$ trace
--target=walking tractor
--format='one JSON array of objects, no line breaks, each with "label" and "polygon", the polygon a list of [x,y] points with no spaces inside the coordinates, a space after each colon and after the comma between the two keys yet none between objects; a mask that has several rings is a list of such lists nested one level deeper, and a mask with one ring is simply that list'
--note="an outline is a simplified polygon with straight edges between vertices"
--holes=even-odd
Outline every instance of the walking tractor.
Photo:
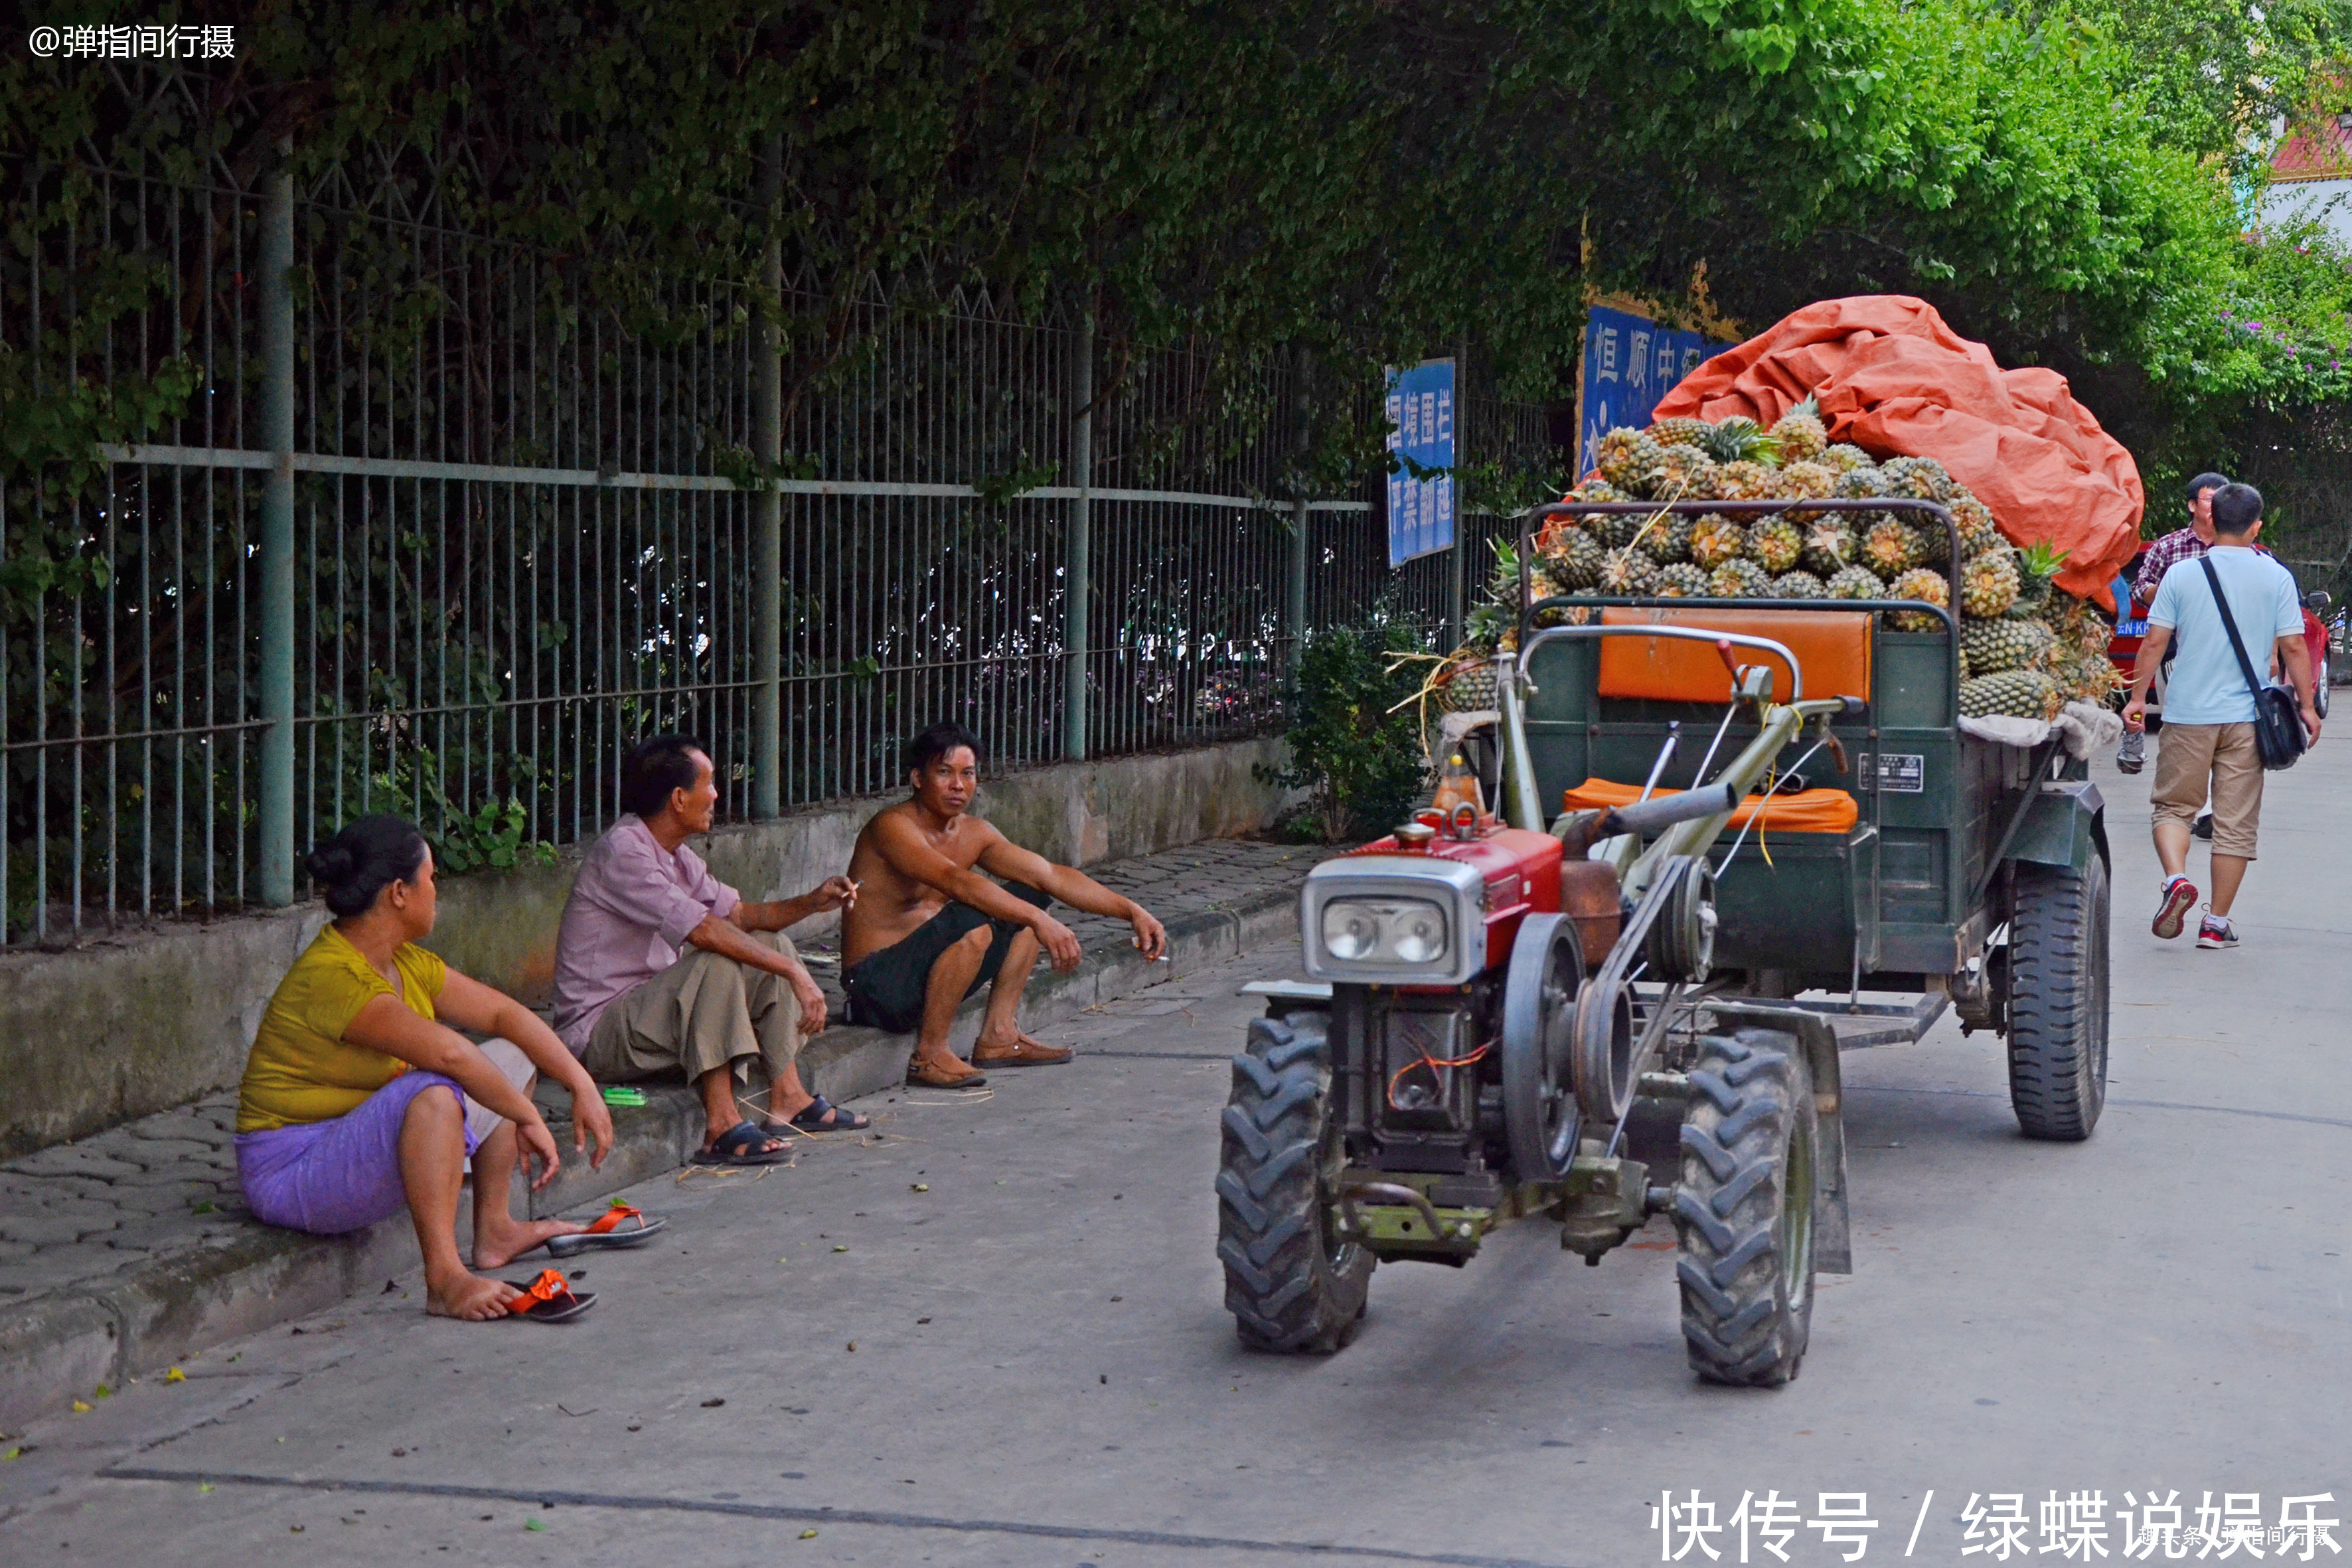
[{"label": "walking tractor", "polygon": [[[1235,1062],[1216,1183],[1227,1300],[1244,1343],[1271,1352],[1332,1352],[1355,1334],[1379,1261],[1465,1265],[1497,1226],[1538,1218],[1558,1227],[1562,1247],[1594,1265],[1658,1213],[1673,1218],[1685,1342],[1698,1375],[1725,1384],[1773,1386],[1796,1376],[1805,1352],[1816,1270],[1851,1271],[1840,1050],[1916,1040],[1949,1006],[1966,1028],[2005,1037],[2014,1114],[2029,1138],[2087,1139],[2102,1110],[2108,1024],[2108,859],[2100,795],[2054,732],[2041,745],[2003,744],[1961,728],[1960,542],[1951,511],[1930,500],[1805,500],[1807,514],[1865,509],[1949,533],[1948,604],[1912,597],[1815,601],[1521,595],[1517,645],[1495,656],[1495,719],[1477,750],[1500,819],[1467,800],[1315,868],[1300,897],[1306,979],[1252,984],[1267,1004]],[[1778,500],[1640,504],[1568,501],[1531,516],[1770,516],[1800,503]]]}]

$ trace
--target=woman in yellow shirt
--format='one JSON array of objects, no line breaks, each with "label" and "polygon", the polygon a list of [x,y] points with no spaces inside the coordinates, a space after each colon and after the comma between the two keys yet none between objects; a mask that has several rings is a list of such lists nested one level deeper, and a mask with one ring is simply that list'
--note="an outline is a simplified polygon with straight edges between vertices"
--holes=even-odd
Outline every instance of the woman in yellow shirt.
[{"label": "woman in yellow shirt", "polygon": [[[266,1222],[318,1234],[344,1234],[409,1208],[424,1255],[428,1312],[478,1321],[532,1305],[513,1284],[476,1275],[460,1258],[453,1227],[468,1155],[475,1177],[474,1266],[492,1269],[556,1237],[588,1234],[570,1222],[517,1220],[507,1208],[512,1172],[523,1151],[540,1162],[532,1190],[542,1188],[560,1167],[559,1151],[527,1091],[535,1068],[571,1089],[577,1151],[594,1139],[591,1165],[600,1165],[613,1144],[613,1127],[595,1084],[545,1024],[512,998],[452,970],[416,942],[434,929],[436,903],[431,852],[418,829],[398,817],[373,815],[356,820],[310,853],[308,868],[336,918],[298,959],[269,1001],[241,1082],[236,1143],[242,1190],[255,1215]],[[603,1245],[634,1245],[661,1223],[638,1217],[633,1227],[596,1233]],[[478,1047],[449,1026],[500,1036]]]}]

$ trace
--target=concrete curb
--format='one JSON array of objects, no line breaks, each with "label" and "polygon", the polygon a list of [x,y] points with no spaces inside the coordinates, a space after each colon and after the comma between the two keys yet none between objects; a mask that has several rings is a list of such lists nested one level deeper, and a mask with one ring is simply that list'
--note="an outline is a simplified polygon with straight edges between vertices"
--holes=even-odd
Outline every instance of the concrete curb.
[{"label": "concrete curb", "polygon": [[[226,1244],[189,1248],[104,1279],[0,1305],[0,1425],[11,1429],[89,1394],[101,1383],[118,1385],[139,1374],[163,1369],[210,1345],[328,1308],[416,1267],[419,1254],[405,1214],[352,1235],[323,1238],[253,1224]],[[1168,923],[1171,963],[1149,963],[1126,943],[1089,950],[1077,970],[1036,975],[1024,1004],[1025,1021],[1056,1022],[1295,935],[1296,891],[1286,885]],[[701,1113],[694,1093],[682,1086],[648,1089],[646,1107],[614,1110],[616,1146],[601,1171],[570,1158],[569,1117],[548,1119],[567,1161],[547,1190],[530,1195],[529,1211],[539,1217],[572,1210],[683,1165],[701,1141]],[[804,1082],[835,1101],[850,1100],[902,1084],[913,1037],[846,1026],[826,1030],[801,1058]],[[975,1002],[960,1017],[956,1043],[967,1047],[981,1016]],[[569,1111],[560,1092],[545,1103],[551,1110]]]}]

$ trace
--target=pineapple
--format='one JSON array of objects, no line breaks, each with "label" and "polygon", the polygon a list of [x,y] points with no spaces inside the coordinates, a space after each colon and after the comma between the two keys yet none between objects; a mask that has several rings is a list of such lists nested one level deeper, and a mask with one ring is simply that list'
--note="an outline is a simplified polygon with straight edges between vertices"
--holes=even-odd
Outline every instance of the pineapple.
[{"label": "pineapple", "polygon": [[1826,580],[1853,562],[1857,546],[1856,537],[1843,516],[1831,513],[1820,515],[1805,531],[1801,563],[1805,569]]},{"label": "pineapple", "polygon": [[1679,562],[1663,567],[1658,574],[1654,592],[1659,597],[1704,597],[1709,595],[1709,573],[1688,562]]},{"label": "pineapple", "polygon": [[1742,459],[1721,462],[1717,469],[1715,482],[1717,499],[1727,500],[1771,500],[1774,484],[1772,470],[1759,462]]},{"label": "pineapple", "polygon": [[1820,455],[1827,447],[1826,430],[1821,419],[1817,398],[1809,395],[1773,425],[1768,434],[1779,444],[1783,462],[1790,463],[1807,461]]},{"label": "pineapple", "polygon": [[1803,552],[1803,537],[1795,524],[1783,515],[1772,515],[1759,520],[1748,531],[1747,554],[1769,574],[1776,577],[1795,569]]},{"label": "pineapple", "polygon": [[1703,452],[1691,445],[1678,445],[1663,448],[1652,490],[1652,498],[1663,501],[1712,499],[1717,482],[1717,464]]},{"label": "pineapple", "polygon": [[1520,605],[1521,584],[1519,575],[1520,563],[1517,550],[1508,539],[1495,536],[1489,542],[1496,561],[1486,585],[1488,595],[1497,603],[1516,608]]},{"label": "pineapple", "polygon": [[[1568,608],[1561,612],[1565,623],[1571,626],[1580,626],[1591,624],[1598,619],[1598,610],[1594,608]],[[1597,590],[1579,590],[1569,596],[1573,599],[1586,599],[1597,596]],[[1507,647],[1504,651],[1516,651],[1514,646]]]},{"label": "pineapple", "polygon": [[1862,468],[1874,466],[1874,460],[1861,447],[1846,443],[1837,443],[1825,447],[1818,460],[1843,474]]},{"label": "pineapple", "polygon": [[1709,455],[1721,464],[1750,460],[1762,465],[1777,464],[1780,458],[1779,442],[1761,429],[1752,419],[1732,416],[1711,426],[1704,443]]},{"label": "pineapple", "polygon": [[[1546,599],[1565,596],[1567,587],[1539,569],[1530,571],[1528,589],[1528,605],[1534,605]],[[1532,619],[1537,626],[1545,626],[1567,624],[1565,612],[1555,608],[1536,610]]]},{"label": "pineapple", "polygon": [[1973,678],[1962,683],[1959,689],[1960,713],[1965,717],[2011,716],[2045,720],[2055,716],[2063,700],[2055,683],[2049,675],[2033,670],[2013,670]]},{"label": "pineapple", "polygon": [[2032,668],[2041,662],[2054,647],[2054,637],[2046,626],[2037,621],[2014,617],[1965,624],[1962,635],[1963,650],[1970,669],[1979,676]]},{"label": "pineapple", "polygon": [[[1776,498],[1795,500],[1827,498],[1833,495],[1838,477],[1834,471],[1817,462],[1801,461],[1789,464],[1780,471],[1776,488]],[[1786,514],[1791,521],[1801,525],[1822,514],[1810,509],[1793,508]]]},{"label": "pineapple", "polygon": [[1649,593],[1655,581],[1657,568],[1646,555],[1633,549],[1622,547],[1609,551],[1603,560],[1597,584],[1600,593],[1606,596],[1640,596]]},{"label": "pineapple", "polygon": [[[1889,584],[1887,596],[1895,599],[1916,600],[1948,607],[1949,596],[1948,584],[1941,574],[1923,567],[1905,571]],[[1888,623],[1895,630],[1913,632],[1932,632],[1941,629],[1943,624],[1940,618],[1922,611],[1895,611],[1887,613]]]},{"label": "pineapple", "polygon": [[2046,542],[2040,542],[2016,553],[2021,586],[2017,604],[2029,613],[2041,608],[2051,596],[2051,581],[2062,567],[2068,552],[2054,549]]},{"label": "pineapple", "polygon": [[1966,616],[1981,619],[2000,618],[2015,604],[2021,585],[2013,552],[2004,551],[1985,552],[1967,562],[1962,581],[1962,609]]},{"label": "pineapple", "polygon": [[1597,582],[1606,549],[1591,535],[1573,527],[1562,531],[1549,548],[1543,550],[1540,556],[1547,573],[1569,590],[1591,587]]},{"label": "pineapple", "polygon": [[1691,542],[1696,524],[1696,519],[1685,514],[1664,513],[1651,519],[1636,541],[1638,546],[1661,566],[1689,561]]},{"label": "pineapple", "polygon": [[1660,447],[1647,437],[1633,428],[1621,426],[1606,432],[1597,446],[1596,457],[1598,468],[1605,481],[1620,489],[1635,494],[1645,493],[1656,472],[1662,454]]},{"label": "pineapple", "polygon": [[1922,563],[1940,569],[1950,563],[1954,535],[1939,517],[1913,513],[1907,519],[1920,542],[1922,550]]},{"label": "pineapple", "polygon": [[1862,600],[1880,599],[1886,596],[1885,584],[1866,567],[1855,563],[1839,570],[1828,581],[1826,586],[1829,596],[1835,599]]},{"label": "pineapple", "polygon": [[[1837,498],[1853,500],[1876,499],[1889,492],[1883,475],[1876,467],[1864,466],[1850,469],[1839,476],[1833,492]],[[1874,524],[1884,519],[1886,514],[1874,510],[1856,510],[1840,513],[1853,531],[1859,547],[1860,540]]]},{"label": "pineapple", "polygon": [[1699,519],[1689,543],[1689,556],[1696,565],[1709,572],[1745,553],[1747,531],[1740,523],[1719,513],[1708,513]]},{"label": "pineapple", "polygon": [[1711,427],[1705,420],[1687,417],[1669,417],[1655,421],[1643,432],[1662,448],[1681,446],[1703,448]]},{"label": "pineapple", "polygon": [[1463,652],[1484,658],[1491,658],[1497,648],[1510,622],[1509,613],[1499,604],[1489,602],[1472,606],[1465,620],[1464,647],[1456,655],[1457,661]]},{"label": "pineapple", "polygon": [[1604,542],[1612,550],[1630,547],[1654,513],[1613,513],[1601,520],[1605,524]]},{"label": "pineapple", "polygon": [[1958,533],[1964,559],[1971,560],[1988,552],[2004,547],[2006,542],[1990,509],[1973,495],[1959,490],[1949,504]]},{"label": "pineapple", "polygon": [[1925,555],[1924,543],[1916,529],[1897,519],[1882,516],[1863,536],[1860,551],[1860,562],[1882,577],[1890,579],[1920,564]]},{"label": "pineapple", "polygon": [[1790,571],[1777,577],[1772,584],[1772,596],[1786,599],[1820,599],[1826,596],[1826,589],[1821,578],[1804,571]]},{"label": "pineapple", "polygon": [[1890,487],[1889,494],[1943,503],[1952,495],[1952,479],[1941,464],[1929,458],[1902,457],[1891,459],[1882,466],[1882,471]]},{"label": "pineapple", "polygon": [[1716,569],[1709,580],[1711,596],[1722,598],[1768,598],[1773,595],[1771,577],[1754,561],[1743,558],[1729,561]]}]

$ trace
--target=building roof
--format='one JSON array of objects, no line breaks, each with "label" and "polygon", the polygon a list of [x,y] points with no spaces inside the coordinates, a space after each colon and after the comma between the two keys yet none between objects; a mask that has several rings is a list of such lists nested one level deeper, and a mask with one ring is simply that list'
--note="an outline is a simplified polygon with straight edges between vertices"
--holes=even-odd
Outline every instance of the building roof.
[{"label": "building roof", "polygon": [[2287,135],[2271,159],[2273,183],[2290,183],[2352,178],[2352,111],[2339,112],[2312,125],[2296,128]]}]

